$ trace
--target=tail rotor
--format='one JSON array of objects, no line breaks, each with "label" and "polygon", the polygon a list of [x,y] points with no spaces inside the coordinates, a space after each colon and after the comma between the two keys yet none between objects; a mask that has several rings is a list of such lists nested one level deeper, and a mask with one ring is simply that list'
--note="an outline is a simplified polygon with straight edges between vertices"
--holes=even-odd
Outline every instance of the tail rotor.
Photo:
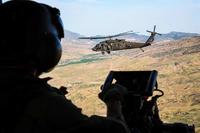
[{"label": "tail rotor", "polygon": [[152,34],[150,36],[145,43],[148,45],[152,45],[151,44],[154,40],[155,35],[162,35],[154,30],[156,30],[156,25],[154,25],[153,31],[149,31],[149,30],[146,31]]},{"label": "tail rotor", "polygon": [[151,33],[153,35],[157,35],[155,34],[159,35],[163,35],[155,31],[156,29],[156,25],[154,25],[153,31],[151,31],[147,30],[147,32]]}]

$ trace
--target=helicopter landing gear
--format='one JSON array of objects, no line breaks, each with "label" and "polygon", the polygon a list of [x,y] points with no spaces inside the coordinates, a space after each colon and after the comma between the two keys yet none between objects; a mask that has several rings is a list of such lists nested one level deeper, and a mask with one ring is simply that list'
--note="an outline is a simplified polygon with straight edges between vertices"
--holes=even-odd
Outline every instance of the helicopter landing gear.
[{"label": "helicopter landing gear", "polygon": [[143,52],[145,51],[141,48],[139,49]]},{"label": "helicopter landing gear", "polygon": [[109,53],[107,54],[110,54],[112,52],[109,50],[105,52]]}]

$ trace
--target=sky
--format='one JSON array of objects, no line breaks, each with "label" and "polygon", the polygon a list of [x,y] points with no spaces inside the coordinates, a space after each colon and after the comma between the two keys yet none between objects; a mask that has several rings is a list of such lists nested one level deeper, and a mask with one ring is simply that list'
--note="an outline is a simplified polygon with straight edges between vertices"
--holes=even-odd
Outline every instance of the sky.
[{"label": "sky", "polygon": [[98,35],[110,35],[132,30],[141,34],[147,34],[145,30],[152,30],[153,26],[157,24],[157,31],[161,33],[167,33],[173,31],[187,32],[194,33],[200,33],[200,0],[35,0],[38,2],[45,3],[55,7],[59,8],[61,12],[61,17],[63,21],[65,29],[87,36]]}]

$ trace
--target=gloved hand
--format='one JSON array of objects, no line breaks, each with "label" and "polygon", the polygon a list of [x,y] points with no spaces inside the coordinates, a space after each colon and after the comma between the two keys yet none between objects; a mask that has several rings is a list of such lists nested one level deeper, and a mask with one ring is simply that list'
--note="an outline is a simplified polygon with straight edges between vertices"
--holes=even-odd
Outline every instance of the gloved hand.
[{"label": "gloved hand", "polygon": [[[108,88],[106,88],[99,93],[99,98],[106,103],[108,102],[115,101],[122,101],[124,97],[124,94],[125,96],[128,92],[127,88],[124,87],[118,84],[113,84]],[[103,88],[103,86],[100,87]]]}]

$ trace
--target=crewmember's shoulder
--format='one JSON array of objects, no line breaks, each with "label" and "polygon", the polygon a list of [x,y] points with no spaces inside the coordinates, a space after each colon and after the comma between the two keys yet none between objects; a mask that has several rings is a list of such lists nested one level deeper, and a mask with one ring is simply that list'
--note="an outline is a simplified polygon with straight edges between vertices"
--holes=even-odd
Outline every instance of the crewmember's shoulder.
[{"label": "crewmember's shoulder", "polygon": [[32,98],[32,99],[27,106],[25,113],[26,116],[30,116],[34,119],[43,121],[45,123],[49,124],[48,126],[54,125],[55,126],[50,128],[58,128],[62,129],[63,127],[67,128],[79,122],[88,118],[88,117],[84,115],[81,113],[81,109],[75,106],[71,101],[67,99],[63,93],[58,89],[48,84],[46,79],[36,79],[31,81],[29,89],[33,90],[31,91],[32,94],[36,96]]},{"label": "crewmember's shoulder", "polygon": [[126,127],[123,123],[105,117],[99,116],[93,116],[89,117],[83,114],[82,115],[81,109],[76,106],[62,94],[62,92],[56,88],[49,85],[46,81],[42,80],[39,80],[39,85],[43,90],[40,96],[31,101],[27,108],[26,113],[29,116],[43,123],[42,126],[49,127],[46,129],[51,129],[51,131],[60,131],[72,133],[84,132],[107,133],[113,132],[118,133],[127,133],[127,131]]}]

